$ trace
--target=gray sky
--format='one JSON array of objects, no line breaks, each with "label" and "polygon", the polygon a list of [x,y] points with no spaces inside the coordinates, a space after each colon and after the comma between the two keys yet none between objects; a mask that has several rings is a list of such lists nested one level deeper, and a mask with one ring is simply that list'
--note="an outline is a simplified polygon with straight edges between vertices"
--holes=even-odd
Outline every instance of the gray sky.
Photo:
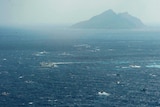
[{"label": "gray sky", "polygon": [[113,9],[116,13],[125,12],[129,12],[130,14],[139,18],[146,24],[160,24],[160,0],[0,0],[0,25],[32,25],[39,24],[37,25],[44,24],[73,24],[80,21],[86,20],[109,9]]}]

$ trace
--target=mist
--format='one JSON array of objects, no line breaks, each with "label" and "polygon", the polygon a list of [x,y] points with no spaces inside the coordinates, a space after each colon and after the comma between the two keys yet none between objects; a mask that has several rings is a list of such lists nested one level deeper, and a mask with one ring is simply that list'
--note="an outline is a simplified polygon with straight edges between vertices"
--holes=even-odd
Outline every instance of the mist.
[{"label": "mist", "polygon": [[159,25],[160,23],[160,12],[159,14],[160,6],[159,8],[160,1],[158,0],[136,0],[132,1],[126,0],[117,0],[119,1],[113,0],[103,0],[99,1],[95,0],[44,0],[14,0],[0,0],[0,26],[36,26],[34,25],[41,26],[45,26],[52,25],[57,26],[62,25],[69,26],[80,21],[87,20],[93,16],[94,16],[103,12],[109,9],[113,9],[115,12],[119,13],[123,12],[127,12],[141,19],[145,24],[150,25]]}]

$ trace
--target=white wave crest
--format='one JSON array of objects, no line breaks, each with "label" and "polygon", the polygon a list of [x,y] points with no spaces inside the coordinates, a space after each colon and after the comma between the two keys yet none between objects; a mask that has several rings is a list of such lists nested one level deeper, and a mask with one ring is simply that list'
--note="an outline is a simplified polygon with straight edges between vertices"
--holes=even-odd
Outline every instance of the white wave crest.
[{"label": "white wave crest", "polygon": [[43,56],[49,53],[50,52],[43,51],[39,51],[41,52],[37,52],[32,55],[36,56]]},{"label": "white wave crest", "polygon": [[57,55],[65,56],[69,56],[72,55],[72,54],[64,52]]},{"label": "white wave crest", "polygon": [[131,65],[128,67],[135,68],[141,68],[141,66],[137,65]]},{"label": "white wave crest", "polygon": [[79,45],[75,45],[73,46],[77,48],[80,47],[90,48],[91,46],[87,44],[81,44]]},{"label": "white wave crest", "polygon": [[153,65],[148,65],[145,67],[152,68],[160,68],[160,65],[155,64]]}]

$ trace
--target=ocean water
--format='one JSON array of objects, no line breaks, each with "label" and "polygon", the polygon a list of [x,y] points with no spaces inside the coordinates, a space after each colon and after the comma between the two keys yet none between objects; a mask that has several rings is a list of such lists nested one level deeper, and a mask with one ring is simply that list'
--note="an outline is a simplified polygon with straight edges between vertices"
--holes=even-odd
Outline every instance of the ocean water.
[{"label": "ocean water", "polygon": [[160,105],[160,32],[156,31],[116,31],[104,31],[99,30],[95,31],[67,30],[47,32],[35,32],[28,30],[6,29],[1,28],[0,33],[0,106],[3,107],[159,107]]}]

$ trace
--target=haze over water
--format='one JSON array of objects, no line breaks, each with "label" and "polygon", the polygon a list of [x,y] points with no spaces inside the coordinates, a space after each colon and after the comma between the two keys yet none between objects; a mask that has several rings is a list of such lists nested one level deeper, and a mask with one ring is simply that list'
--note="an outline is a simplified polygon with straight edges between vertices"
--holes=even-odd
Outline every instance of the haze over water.
[{"label": "haze over water", "polygon": [[135,1],[121,0],[116,1],[114,0],[103,0],[99,1],[95,0],[80,0],[82,1],[76,0],[44,0],[46,1],[40,0],[26,0],[1,0],[0,3],[0,25],[7,26],[15,26],[42,25],[51,25],[64,24],[71,25],[81,21],[86,20],[109,9],[112,9],[117,13],[127,12],[134,16],[138,17],[139,18],[147,25],[159,25],[160,23],[160,12],[159,14],[160,6],[159,8],[160,1],[158,0],[133,0]]}]

